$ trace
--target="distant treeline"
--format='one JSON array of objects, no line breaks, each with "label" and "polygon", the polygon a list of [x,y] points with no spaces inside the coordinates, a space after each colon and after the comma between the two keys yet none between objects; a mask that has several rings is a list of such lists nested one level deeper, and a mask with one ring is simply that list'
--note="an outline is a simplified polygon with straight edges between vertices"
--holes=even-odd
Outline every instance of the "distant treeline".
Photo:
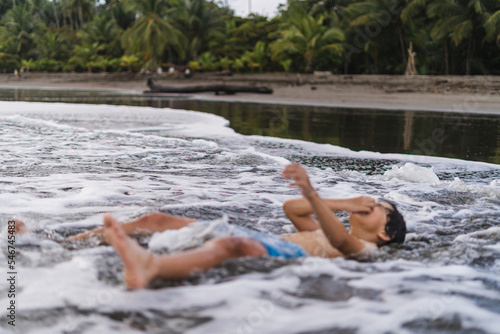
[{"label": "distant treeline", "polygon": [[230,69],[237,72],[310,72],[315,70],[354,74],[403,74],[407,66],[409,44],[413,44],[417,71],[421,74],[433,75],[442,74],[500,74],[500,0],[299,0],[289,0],[288,4],[279,8],[281,14],[271,19],[254,14],[246,18],[235,16],[232,10],[214,2],[201,0],[4,0],[0,4],[0,72],[27,71],[88,71],[95,72],[156,70],[160,65],[164,70],[172,65],[188,65],[192,70],[209,71]]}]

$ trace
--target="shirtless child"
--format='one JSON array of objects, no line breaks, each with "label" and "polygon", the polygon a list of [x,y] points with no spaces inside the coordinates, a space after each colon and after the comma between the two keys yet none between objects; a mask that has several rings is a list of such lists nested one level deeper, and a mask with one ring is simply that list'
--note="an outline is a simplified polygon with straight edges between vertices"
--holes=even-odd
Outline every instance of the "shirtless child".
[{"label": "shirtless child", "polygon": [[[172,216],[161,213],[150,214],[133,221],[121,224],[109,215],[104,216],[104,227],[77,235],[68,240],[76,240],[103,233],[106,239],[116,250],[124,262],[124,273],[126,285],[132,288],[144,288],[156,278],[171,280],[183,279],[196,272],[212,268],[229,259],[248,256],[255,257],[265,255],[289,258],[307,256],[336,257],[359,253],[365,250],[373,250],[385,244],[395,242],[400,243],[405,240],[406,226],[403,218],[394,205],[388,202],[377,202],[373,199],[365,196],[345,200],[321,199],[312,186],[304,168],[296,164],[292,164],[285,167],[282,173],[283,177],[293,179],[291,184],[299,187],[304,198],[286,201],[284,205],[285,212],[299,232],[290,235],[274,236],[237,226],[231,235],[210,240],[198,249],[167,255],[153,254],[126,235],[141,230],[156,232],[183,228],[197,220]],[[332,210],[343,210],[349,212],[350,231],[347,230]],[[316,216],[317,220],[312,217],[313,212]]]}]

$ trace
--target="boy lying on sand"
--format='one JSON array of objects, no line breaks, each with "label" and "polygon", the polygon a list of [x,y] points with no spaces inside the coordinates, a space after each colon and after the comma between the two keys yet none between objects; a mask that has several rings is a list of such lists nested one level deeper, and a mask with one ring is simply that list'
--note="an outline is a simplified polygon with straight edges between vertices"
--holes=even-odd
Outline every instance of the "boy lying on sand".
[{"label": "boy lying on sand", "polygon": [[[113,246],[124,262],[125,284],[133,289],[145,287],[156,278],[172,280],[184,279],[194,272],[210,269],[229,259],[248,256],[253,257],[265,255],[289,258],[307,256],[336,257],[354,254],[369,250],[374,250],[383,245],[394,242],[401,243],[405,240],[406,228],[405,221],[394,205],[388,202],[377,202],[373,199],[365,196],[345,200],[321,199],[312,186],[304,168],[296,164],[292,164],[285,167],[282,173],[283,177],[293,179],[291,184],[299,187],[304,198],[286,201],[284,205],[285,212],[299,232],[289,235],[278,236],[270,235],[239,226],[234,226],[234,234],[210,240],[198,249],[168,255],[152,254],[127,235],[139,231],[161,232],[172,229],[179,229],[197,221],[193,219],[172,216],[161,213],[149,214],[133,221],[121,224],[109,215],[104,216],[104,227],[73,236],[67,240],[76,240],[103,233],[107,242]],[[342,210],[350,212],[350,233],[331,210]],[[22,222],[17,221],[16,227],[19,234],[28,231]],[[313,212],[318,220],[312,217]],[[202,225],[207,222],[197,222]]]}]

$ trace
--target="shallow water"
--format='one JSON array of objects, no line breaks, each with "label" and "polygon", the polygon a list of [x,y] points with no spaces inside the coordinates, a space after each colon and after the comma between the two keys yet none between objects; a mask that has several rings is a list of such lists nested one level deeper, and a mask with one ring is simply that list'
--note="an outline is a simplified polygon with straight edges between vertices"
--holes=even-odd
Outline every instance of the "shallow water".
[{"label": "shallow water", "polygon": [[[500,326],[500,216],[500,165],[443,158],[353,151],[333,145],[270,137],[241,135],[228,128],[227,120],[219,116],[195,112],[141,107],[0,102],[0,218],[3,223],[13,217],[23,220],[36,233],[19,237],[16,242],[18,272],[16,333],[393,333],[497,333]],[[323,197],[339,198],[367,194],[397,201],[408,222],[409,232],[406,243],[399,247],[386,247],[377,253],[362,259],[327,259],[311,258],[289,261],[266,258],[230,261],[219,267],[181,282],[157,282],[154,289],[128,291],[124,288],[121,261],[110,247],[99,246],[94,242],[78,245],[62,242],[64,237],[101,224],[103,212],[110,212],[122,221],[155,210],[197,218],[214,219],[226,214],[229,222],[276,234],[293,232],[281,209],[282,202],[300,194],[279,176],[281,170],[290,160],[307,165],[313,182]],[[202,242],[193,230],[153,235],[154,240],[169,240],[185,246]],[[6,230],[0,238],[2,264],[6,262]],[[4,319],[0,326],[2,332],[15,333]],[[151,240],[155,251],[164,252],[160,242]],[[1,293],[0,305],[8,304],[6,293]],[[6,280],[0,280],[0,290],[7,292]],[[147,245],[149,238],[140,238],[140,242]],[[6,319],[4,306],[0,317]]]},{"label": "shallow water", "polygon": [[[204,101],[201,94],[188,99],[185,95],[164,94],[150,95],[126,94],[103,91],[79,91],[16,89],[0,89],[0,100],[58,102],[145,106],[193,110],[206,112],[219,115],[230,121],[230,126],[238,133],[249,135],[261,135],[284,138],[298,139],[347,147],[353,150],[363,150],[379,152],[439,156],[489,162],[500,164],[500,105],[497,115],[475,113],[361,109],[269,104]],[[467,110],[475,106],[472,102],[464,105],[460,104],[455,106],[456,110]]]}]

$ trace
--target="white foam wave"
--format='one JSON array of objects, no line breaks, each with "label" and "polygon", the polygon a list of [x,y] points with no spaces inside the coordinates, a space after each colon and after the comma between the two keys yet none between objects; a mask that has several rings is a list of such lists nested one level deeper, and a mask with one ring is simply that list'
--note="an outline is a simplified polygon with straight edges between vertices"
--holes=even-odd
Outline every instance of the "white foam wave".
[{"label": "white foam wave", "polygon": [[[153,311],[176,312],[188,310],[209,321],[188,329],[186,333],[222,333],[240,330],[258,333],[279,333],[292,328],[295,333],[352,328],[361,333],[388,332],[411,332],[407,324],[413,321],[459,318],[464,331],[470,328],[493,333],[498,326],[498,313],[488,303],[498,301],[498,261],[478,269],[473,266],[444,264],[454,260],[452,250],[469,247],[474,254],[477,244],[495,255],[500,241],[498,222],[498,178],[488,177],[488,171],[497,171],[500,166],[442,158],[422,158],[422,166],[407,155],[352,151],[332,145],[308,143],[303,141],[235,134],[221,117],[194,112],[149,108],[0,102],[0,185],[0,218],[17,215],[26,220],[27,227],[39,227],[47,232],[100,225],[103,212],[110,212],[120,220],[127,220],[158,209],[171,213],[210,219],[227,212],[232,223],[252,224],[261,231],[294,231],[280,208],[285,200],[299,197],[300,193],[279,176],[290,155],[306,159],[316,156],[396,161],[397,165],[384,173],[334,168],[308,167],[312,182],[324,197],[343,198],[366,194],[396,200],[407,218],[409,230],[408,241],[423,248],[397,250],[417,260],[404,260],[365,262],[308,258],[267,272],[247,274],[227,281],[155,290],[125,291],[123,285],[112,284],[98,273],[115,254],[110,247],[92,247],[79,250],[65,250],[59,244],[29,236],[19,238],[26,264],[20,269],[19,304],[23,311],[81,310],[84,315],[52,318],[54,322],[45,332],[58,333],[74,331],[68,324],[79,325],[82,332],[133,332],[130,326],[114,326],[108,315],[112,312],[134,312],[143,315]],[[211,230],[205,226],[195,224],[187,229],[154,234],[149,244],[150,250],[174,252],[201,244]],[[446,259],[420,259],[416,253],[433,249],[432,238],[438,228],[443,234],[458,224],[487,220],[479,232],[467,225],[468,230],[442,244],[436,252],[448,255]],[[463,178],[450,182],[439,179],[443,172],[468,171]],[[53,265],[41,265],[51,251],[65,254]],[[311,279],[326,283],[325,287],[306,287]],[[342,299],[334,293],[328,296],[333,286],[348,297]],[[0,290],[5,291],[7,282],[0,280]],[[473,171],[482,171],[481,179],[474,176]],[[25,333],[36,333],[39,328],[31,328]]]},{"label": "white foam wave", "polygon": [[427,168],[416,165],[412,163],[407,163],[401,167],[393,166],[391,170],[384,173],[385,176],[390,180],[395,179],[399,179],[412,182],[421,183],[438,184],[440,181],[438,177],[434,172],[432,166],[431,168]]},{"label": "white foam wave", "polygon": [[495,180],[491,181],[490,185],[483,186],[485,185],[469,184],[464,182],[457,177],[453,181],[448,184],[448,188],[461,192],[476,193],[485,195],[496,198],[500,198],[500,184]]}]

